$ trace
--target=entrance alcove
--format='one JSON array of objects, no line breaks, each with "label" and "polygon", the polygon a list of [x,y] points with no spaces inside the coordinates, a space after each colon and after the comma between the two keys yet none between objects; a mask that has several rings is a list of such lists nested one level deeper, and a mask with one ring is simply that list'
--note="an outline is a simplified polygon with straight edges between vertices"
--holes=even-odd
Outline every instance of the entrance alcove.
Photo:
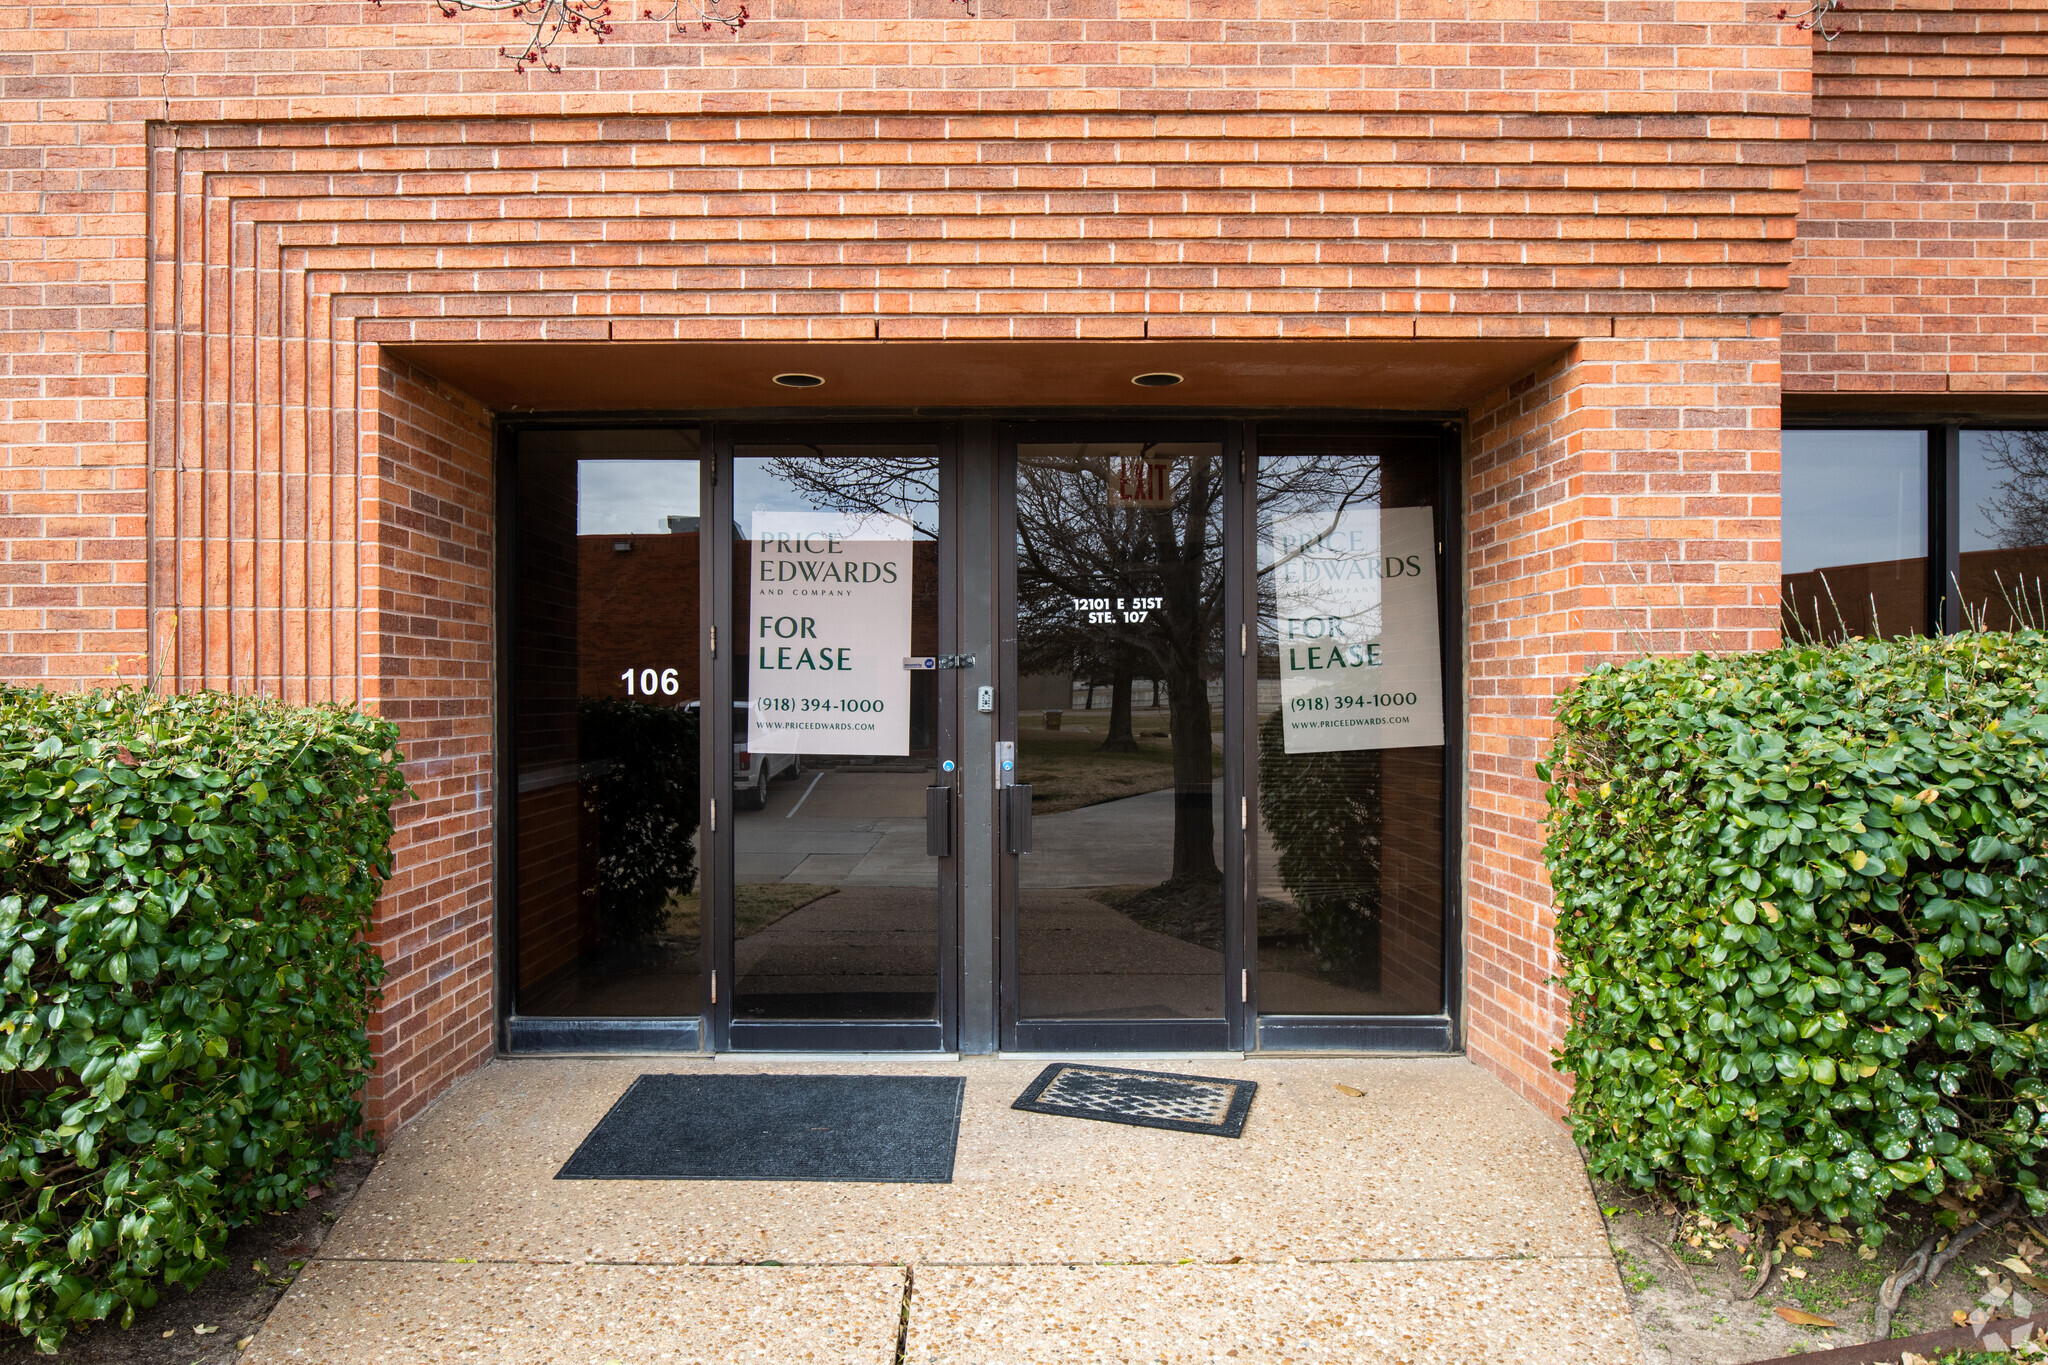
[{"label": "entrance alcove", "polygon": [[[508,768],[496,811],[500,875],[495,941],[500,1046],[517,1050],[711,1047],[909,1049],[1392,1047],[1435,1051],[1456,1045],[1460,682],[1459,419],[1476,401],[1563,353],[1558,340],[1106,341],[389,343],[386,361],[476,405],[495,428],[500,737]],[[1225,940],[1158,907],[1096,944],[1087,925],[1124,923],[1095,891],[1032,911],[1031,869],[1067,868],[1055,881],[1117,878],[1074,868],[1071,849],[1014,853],[1004,794],[987,777],[998,743],[1017,743],[1022,778],[1051,738],[1071,747],[1105,718],[1073,713],[1060,735],[1044,729],[1052,686],[1075,670],[1019,674],[1013,627],[1017,569],[994,549],[1018,533],[1011,484],[1022,450],[1072,449],[1098,462],[1123,449],[1210,450],[1220,481],[1242,491],[1258,462],[1257,436],[1320,432],[1336,452],[1351,440],[1420,442],[1422,482],[1395,502],[1438,507],[1445,750],[1387,750],[1371,762],[1369,783],[1401,794],[1373,812],[1370,962],[1331,963],[1287,908],[1257,804],[1258,719],[1274,702],[1249,656],[1217,648],[1216,792],[1205,796],[1225,884]],[[818,963],[874,945],[805,950],[774,978],[733,899],[766,865],[727,842],[774,797],[773,817],[791,820],[819,782],[852,780],[845,760],[764,760],[748,751],[744,677],[713,651],[721,619],[729,644],[746,625],[749,537],[727,481],[747,451],[870,449],[899,440],[928,441],[943,474],[945,534],[919,546],[925,608],[941,614],[915,634],[911,654],[982,659],[940,677],[915,785],[950,785],[936,936],[937,994],[906,993],[882,977],[835,996]],[[634,947],[600,933],[598,850],[585,760],[532,748],[533,709],[553,688],[571,703],[635,674],[632,641],[659,641],[674,706],[734,711],[731,748],[704,729],[690,933]],[[554,546],[547,519],[573,518],[574,450],[601,462],[678,460],[690,496],[628,520]],[[1210,1004],[1190,1010],[1172,985],[1122,987],[1089,964],[1155,950],[1211,974]],[[1261,609],[1252,580],[1254,492],[1231,492],[1230,512],[1232,632],[1250,632]],[[1080,935],[1033,974],[1029,934],[1041,912]],[[559,447],[569,461],[537,503],[537,451]],[[820,796],[805,819],[857,814],[851,791]],[[911,826],[906,794],[875,795],[874,818]],[[810,902],[781,914],[785,927],[828,919]],[[1262,963],[1279,1009],[1257,1003]],[[982,715],[973,693],[986,683],[997,701]],[[1151,707],[1143,724],[1171,728],[1165,710]]]}]

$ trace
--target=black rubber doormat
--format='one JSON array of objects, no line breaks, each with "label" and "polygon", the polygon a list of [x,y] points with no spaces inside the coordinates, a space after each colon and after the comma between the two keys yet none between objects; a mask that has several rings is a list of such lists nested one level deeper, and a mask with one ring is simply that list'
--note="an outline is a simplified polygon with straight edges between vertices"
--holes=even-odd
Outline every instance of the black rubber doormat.
[{"label": "black rubber doormat", "polygon": [[1257,1086],[1255,1082],[1056,1062],[1044,1069],[1012,1107],[1019,1110],[1234,1138],[1241,1136]]},{"label": "black rubber doormat", "polygon": [[639,1076],[557,1173],[557,1179],[752,1180],[913,1183],[951,1183],[965,1083],[960,1077],[787,1075],[648,1075]]}]

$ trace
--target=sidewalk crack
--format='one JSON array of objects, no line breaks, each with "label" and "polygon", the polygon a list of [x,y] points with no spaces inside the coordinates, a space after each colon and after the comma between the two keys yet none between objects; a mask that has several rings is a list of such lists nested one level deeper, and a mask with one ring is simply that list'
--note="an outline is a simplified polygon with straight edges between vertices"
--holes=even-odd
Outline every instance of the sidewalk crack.
[{"label": "sidewalk crack", "polygon": [[914,1281],[914,1266],[905,1264],[904,1285],[899,1316],[899,1328],[893,1365],[905,1365],[907,1350],[907,1341]]}]

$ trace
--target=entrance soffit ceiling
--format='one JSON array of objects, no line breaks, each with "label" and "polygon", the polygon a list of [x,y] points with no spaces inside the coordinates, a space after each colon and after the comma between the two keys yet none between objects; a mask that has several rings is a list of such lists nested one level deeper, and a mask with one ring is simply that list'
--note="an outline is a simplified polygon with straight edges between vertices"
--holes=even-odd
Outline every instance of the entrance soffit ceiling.
[{"label": "entrance soffit ceiling", "polygon": [[[446,343],[390,346],[391,352],[496,409],[537,411],[670,410],[753,408],[964,408],[1127,407],[1268,409],[1289,407],[1437,411],[1463,409],[1570,348],[1569,339],[1488,340],[745,342]],[[775,375],[814,375],[825,382],[805,389],[779,385]],[[1136,375],[1181,375],[1181,382],[1156,388],[1135,384]]]}]

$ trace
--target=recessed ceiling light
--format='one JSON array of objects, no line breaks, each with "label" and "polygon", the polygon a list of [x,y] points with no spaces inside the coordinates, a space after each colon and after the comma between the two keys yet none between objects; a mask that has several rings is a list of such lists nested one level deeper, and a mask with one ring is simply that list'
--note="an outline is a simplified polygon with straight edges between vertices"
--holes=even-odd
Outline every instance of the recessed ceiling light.
[{"label": "recessed ceiling light", "polygon": [[792,372],[774,375],[772,382],[781,386],[795,388],[808,388],[820,386],[825,382],[823,378],[813,374]]},{"label": "recessed ceiling light", "polygon": [[1169,372],[1148,372],[1133,377],[1132,384],[1145,387],[1166,387],[1180,384],[1184,377],[1180,374]]}]

